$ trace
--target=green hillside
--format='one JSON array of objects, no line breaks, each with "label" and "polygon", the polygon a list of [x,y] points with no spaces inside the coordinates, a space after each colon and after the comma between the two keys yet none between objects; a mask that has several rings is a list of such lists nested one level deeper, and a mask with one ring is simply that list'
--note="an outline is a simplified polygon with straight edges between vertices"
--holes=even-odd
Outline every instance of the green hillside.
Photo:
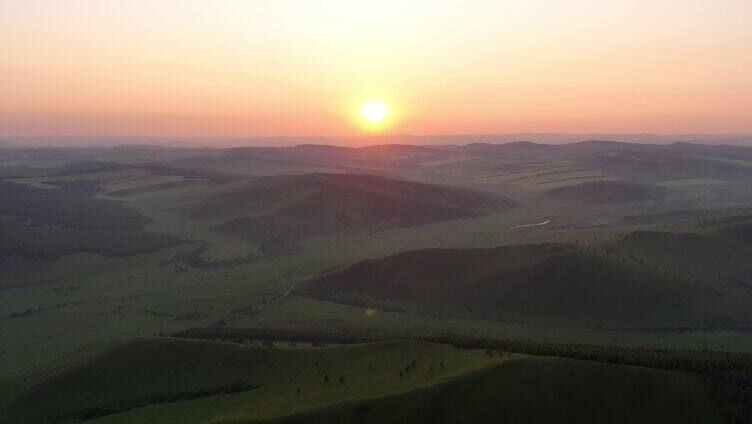
[{"label": "green hillside", "polygon": [[296,241],[303,237],[347,231],[371,231],[412,226],[447,220],[482,216],[494,211],[503,211],[514,207],[514,202],[497,195],[465,189],[389,179],[370,175],[352,174],[309,174],[299,176],[265,177],[192,205],[189,214],[192,218],[216,222],[220,232],[236,235],[267,248]]},{"label": "green hillside", "polygon": [[[310,422],[351,423],[492,423],[498,422],[523,423],[710,423],[727,422],[698,376],[683,373],[652,370],[644,368],[610,365],[552,357],[522,357],[513,358],[494,367],[471,373],[439,385],[421,388],[407,393],[368,401],[345,403],[315,411],[268,421],[275,423],[306,423]],[[246,423],[263,421],[237,420]]]},{"label": "green hillside", "polygon": [[646,269],[639,269],[565,245],[555,244],[533,245],[487,249],[445,250],[436,249],[408,252],[380,259],[365,261],[316,278],[300,286],[299,291],[304,295],[341,301],[381,305],[420,306],[433,311],[500,318],[516,318],[593,323],[638,322],[656,317],[690,292],[681,281],[660,275]]},{"label": "green hillside", "polygon": [[708,234],[678,234],[654,232],[634,232],[612,244],[594,247],[548,243],[487,249],[431,249],[407,252],[378,259],[368,260],[321,275],[296,287],[297,292],[304,296],[379,307],[425,310],[440,314],[470,316],[492,319],[632,327],[745,328],[749,325],[752,294],[749,276],[752,271],[749,265],[739,261],[752,247],[738,240],[744,235],[743,228],[733,226]]},{"label": "green hillside", "polygon": [[621,422],[708,423],[722,422],[721,406],[698,376],[692,374],[549,357],[537,357],[462,349],[422,342],[389,342],[320,348],[275,348],[175,339],[137,339],[118,344],[65,367],[50,370],[46,377],[36,378],[21,385],[17,397],[0,400],[0,418],[6,422],[23,423],[41,422],[52,423],[78,422],[109,423],[157,422],[168,423],[232,422],[336,422],[341,423],[380,422],[497,422],[500,417],[512,422],[545,423],[553,420],[575,423]]},{"label": "green hillside", "polygon": [[752,216],[746,216],[747,220],[744,222],[734,224],[726,227],[721,230],[722,234],[730,236],[739,240],[747,243],[752,242]]},{"label": "green hillside", "polygon": [[449,346],[422,342],[390,342],[321,348],[301,347],[292,350],[288,343],[277,342],[284,348],[274,348],[189,340],[160,338],[156,339],[139,339],[123,342],[90,358],[59,369],[52,369],[41,379],[35,378],[21,385],[16,398],[0,402],[0,421],[17,423],[56,422],[76,422],[102,416],[97,422],[202,422],[221,417],[264,418],[287,414],[341,401],[351,401],[397,393],[443,381],[499,362],[502,358],[488,356],[482,351],[461,350]]}]

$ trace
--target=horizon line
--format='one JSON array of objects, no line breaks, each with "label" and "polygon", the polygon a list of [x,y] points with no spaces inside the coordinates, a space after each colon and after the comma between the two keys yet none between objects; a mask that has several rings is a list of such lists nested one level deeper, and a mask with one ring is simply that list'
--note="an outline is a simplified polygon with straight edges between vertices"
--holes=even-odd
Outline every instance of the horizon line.
[{"label": "horizon line", "polygon": [[589,132],[492,132],[448,133],[432,133],[428,134],[406,133],[367,134],[355,135],[329,134],[307,135],[219,135],[197,136],[167,135],[145,135],[83,134],[26,135],[12,134],[0,134],[0,138],[25,139],[60,138],[88,138],[153,139],[209,140],[276,139],[309,139],[320,138],[343,139],[359,139],[401,137],[427,138],[432,137],[473,137],[496,136],[577,136],[600,135],[624,137],[625,136],[645,136],[668,137],[695,136],[730,137],[745,137],[752,136],[752,132],[617,132],[605,132],[591,131]]}]

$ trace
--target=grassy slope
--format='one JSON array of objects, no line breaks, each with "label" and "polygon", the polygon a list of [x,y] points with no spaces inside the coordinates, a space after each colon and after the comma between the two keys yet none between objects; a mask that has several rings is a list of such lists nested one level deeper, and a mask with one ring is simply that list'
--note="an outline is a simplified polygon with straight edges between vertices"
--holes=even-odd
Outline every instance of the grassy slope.
[{"label": "grassy slope", "polygon": [[540,322],[594,324],[646,327],[704,327],[727,328],[743,325],[749,321],[749,306],[752,302],[752,284],[748,276],[752,269],[738,260],[750,252],[746,239],[745,224],[737,224],[716,234],[679,234],[648,232],[635,232],[618,242],[598,249],[582,249],[553,244],[545,244],[487,249],[444,250],[438,249],[414,251],[362,262],[315,278],[296,287],[304,295],[352,303],[430,310],[472,316],[486,315],[492,318],[521,318]]},{"label": "grassy slope", "polygon": [[489,211],[507,210],[513,206],[512,202],[498,195],[461,189],[354,174],[341,175],[323,174],[312,174],[297,176],[269,177],[257,180],[245,186],[208,199],[191,207],[192,217],[209,219],[221,224],[218,230],[238,234],[255,242],[263,242],[269,239],[292,239],[320,234],[329,234],[347,230],[372,230],[410,226],[439,221],[477,216]]},{"label": "grassy slope", "polygon": [[[311,408],[341,400],[368,398],[406,391],[422,385],[438,382],[502,360],[488,357],[482,352],[460,350],[448,346],[416,342],[398,342],[318,348],[279,349],[174,339],[137,339],[117,345],[112,349],[93,357],[90,361],[66,368],[26,387],[0,414],[7,422],[74,422],[93,408],[126,410],[161,398],[172,399],[204,389],[209,391],[220,386],[239,383],[259,387],[251,390],[222,396],[209,396],[183,402],[159,404],[101,418],[100,422],[162,422],[168,416],[175,422],[200,422],[219,417],[269,417]],[[397,370],[410,364],[414,359],[419,366],[400,378]],[[324,382],[325,374],[330,375],[330,382]],[[303,391],[300,396],[296,394],[298,386]],[[439,367],[439,361],[444,361],[445,367]],[[345,382],[338,382],[340,373]]]},{"label": "grassy slope", "polygon": [[514,317],[558,322],[625,323],[655,318],[688,292],[681,281],[655,274],[649,270],[640,270],[562,245],[543,244],[526,246],[471,250],[430,250],[410,252],[376,260],[366,261],[317,278],[299,288],[303,294],[338,300],[393,305],[422,305],[432,310],[505,318]]},{"label": "grassy slope", "polygon": [[658,272],[681,279],[689,286],[695,285],[696,290],[692,295],[681,299],[677,307],[692,311],[693,319],[686,324],[699,326],[734,327],[747,326],[750,318],[749,308],[752,303],[752,265],[746,259],[752,252],[752,246],[744,237],[743,229],[746,224],[736,224],[722,229],[717,233],[699,234],[677,234],[658,232],[636,232],[615,244],[622,253],[643,260],[646,266],[654,267]]},{"label": "grassy slope", "polygon": [[284,329],[307,331],[351,332],[369,334],[386,334],[404,337],[427,336],[443,333],[448,333],[500,339],[506,338],[527,340],[614,345],[621,346],[647,346],[671,349],[705,349],[727,351],[752,352],[752,335],[745,332],[719,331],[683,331],[673,330],[649,331],[631,331],[615,328],[589,326],[555,325],[545,323],[450,317],[438,317],[419,312],[404,313],[379,310],[369,314],[369,308],[327,301],[293,297],[265,308],[263,312],[234,321],[230,325],[236,328]]},{"label": "grassy slope", "polygon": [[517,357],[492,368],[471,373],[442,384],[423,388],[401,395],[356,403],[352,402],[272,421],[278,423],[332,422],[342,423],[485,423],[498,422],[521,423],[706,423],[725,422],[719,411],[698,377],[689,374],[611,365],[549,357]]},{"label": "grassy slope", "polygon": [[[392,342],[322,348],[277,349],[172,339],[136,339],[98,352],[87,362],[79,361],[27,386],[15,400],[5,404],[0,417],[9,422],[74,422],[93,407],[130,408],[159,398],[168,399],[236,383],[260,386],[243,392],[209,396],[178,402],[161,403],[95,419],[94,423],[160,422],[164,423],[221,422],[431,422],[496,422],[501,417],[513,422],[550,422],[555,419],[565,422],[721,422],[718,407],[699,378],[690,374],[555,358],[518,355],[489,357],[482,351],[461,350],[443,345],[415,342]],[[397,371],[415,360],[417,365],[400,377]],[[325,383],[322,375],[330,374],[330,381]],[[343,382],[337,381],[340,373],[345,377]]]}]

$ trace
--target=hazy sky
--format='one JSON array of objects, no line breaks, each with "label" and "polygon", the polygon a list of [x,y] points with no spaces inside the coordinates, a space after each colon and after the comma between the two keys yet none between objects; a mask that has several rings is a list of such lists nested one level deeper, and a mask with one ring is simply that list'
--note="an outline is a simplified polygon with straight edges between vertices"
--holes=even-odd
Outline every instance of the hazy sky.
[{"label": "hazy sky", "polygon": [[342,135],[363,133],[353,113],[365,99],[380,98],[388,105],[393,119],[383,131],[418,134],[447,133],[577,132],[752,133],[752,0],[601,0],[455,1],[173,0],[1,0],[0,5],[0,134],[33,135],[265,136],[270,135]]}]

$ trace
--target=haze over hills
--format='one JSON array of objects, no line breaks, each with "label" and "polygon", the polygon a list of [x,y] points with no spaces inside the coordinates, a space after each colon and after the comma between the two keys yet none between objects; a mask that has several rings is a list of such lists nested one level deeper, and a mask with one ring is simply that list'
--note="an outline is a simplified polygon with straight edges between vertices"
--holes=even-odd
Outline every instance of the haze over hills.
[{"label": "haze over hills", "polygon": [[444,145],[478,143],[501,144],[523,140],[547,144],[565,144],[588,140],[609,140],[625,142],[667,144],[678,142],[689,142],[707,144],[725,144],[747,146],[752,146],[752,135],[748,134],[634,134],[600,133],[563,134],[551,133],[513,133],[509,134],[447,134],[425,135],[394,134],[390,135],[297,137],[293,136],[263,137],[158,137],[94,136],[6,136],[0,138],[21,146],[39,147],[48,146],[69,147],[86,146],[145,145],[155,145],[169,147],[214,147],[221,148],[250,146],[269,147],[287,147],[302,144],[327,144],[345,146],[357,146],[387,144]]},{"label": "haze over hills", "polygon": [[[744,259],[752,254],[752,147],[680,142],[662,145],[593,140],[554,145],[527,141],[496,144],[477,141],[457,145],[378,144],[359,148],[307,143],[288,147],[191,148],[150,146],[22,147],[0,148],[0,288],[4,294],[0,307],[0,417],[16,422],[133,422],[175,420],[186,422],[241,418],[249,422],[384,422],[397,416],[382,411],[405,410],[405,422],[441,419],[455,421],[477,407],[479,421],[495,416],[550,418],[562,414],[578,422],[599,422],[604,416],[657,422],[688,417],[673,413],[675,402],[695,404],[686,412],[710,422],[746,422],[746,390],[752,298],[752,269]],[[623,406],[626,397],[644,407]],[[587,388],[571,391],[573,380]]]},{"label": "haze over hills", "polygon": [[0,13],[0,424],[752,424],[752,20],[751,0],[403,1],[346,0],[202,1],[1,0]]}]

